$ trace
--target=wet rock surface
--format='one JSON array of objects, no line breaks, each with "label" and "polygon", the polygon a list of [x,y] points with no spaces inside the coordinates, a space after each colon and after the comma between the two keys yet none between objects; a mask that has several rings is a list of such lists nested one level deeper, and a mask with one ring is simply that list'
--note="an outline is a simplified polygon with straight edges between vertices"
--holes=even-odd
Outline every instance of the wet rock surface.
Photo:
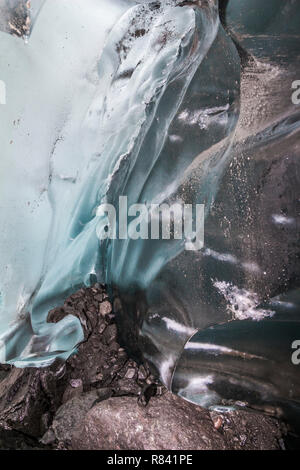
[{"label": "wet rock surface", "polygon": [[112,306],[104,287],[98,284],[91,288],[81,289],[66,300],[63,306],[49,312],[48,321],[57,322],[66,315],[71,314],[79,317],[84,329],[84,342],[78,347],[78,351],[64,363],[57,361],[50,367],[41,369],[30,368],[18,369],[8,366],[0,366],[0,449],[155,449],[274,449],[283,448],[282,428],[276,420],[260,414],[237,411],[229,414],[210,412],[183,400],[167,391],[151,373],[147,364],[139,364],[130,358],[118,342],[118,333]]},{"label": "wet rock surface", "polygon": [[105,449],[114,450],[214,450],[237,449],[278,449],[281,432],[278,424],[271,418],[251,413],[250,417],[247,412],[233,412],[222,418],[223,425],[218,428],[207,410],[185,401],[169,392],[160,397],[154,397],[149,403],[147,407],[138,407],[134,398],[125,397],[111,398],[93,407],[86,416],[80,426],[73,434],[72,445],[73,449],[92,450],[101,450]]},{"label": "wet rock surface", "polygon": [[82,395],[73,397],[59,408],[56,413],[51,426],[47,432],[46,432],[41,441],[45,445],[51,445],[55,444],[57,449],[66,449],[71,448],[71,443],[74,431],[81,427],[81,423],[90,409],[99,401],[99,398],[96,391],[92,391]]}]

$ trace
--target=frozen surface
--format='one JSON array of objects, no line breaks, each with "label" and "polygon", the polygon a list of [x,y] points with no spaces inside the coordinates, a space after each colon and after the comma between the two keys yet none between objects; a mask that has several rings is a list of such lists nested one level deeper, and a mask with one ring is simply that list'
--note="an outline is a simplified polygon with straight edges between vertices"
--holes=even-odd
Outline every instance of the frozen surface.
[{"label": "frozen surface", "polygon": [[[69,319],[61,326],[49,328],[46,324],[47,310],[43,308],[30,322],[28,318],[21,327],[20,322],[32,308],[32,302],[52,265],[59,263],[60,255],[71,242],[68,224],[61,223],[59,229],[56,224],[63,208],[71,220],[76,208],[75,193],[77,189],[76,180],[89,159],[81,142],[88,130],[83,124],[89,104],[93,100],[100,82],[97,67],[108,33],[128,7],[124,2],[117,2],[113,5],[109,2],[85,1],[82,9],[82,1],[52,1],[45,4],[27,42],[1,32],[0,50],[1,78],[6,85],[7,104],[1,107],[1,178],[0,191],[2,228],[1,233],[1,328],[7,351],[1,354],[8,360],[22,360],[40,354],[51,353],[52,349],[70,352],[82,337],[80,325],[73,319]],[[74,274],[64,273],[68,277],[66,289],[82,282],[83,270],[79,274],[69,265]],[[21,330],[26,327],[26,333],[14,334],[8,342],[4,339],[11,336],[10,330]],[[63,276],[58,266],[56,273]],[[93,258],[86,263],[93,265]],[[56,344],[58,336],[62,340]],[[61,337],[58,330],[64,332]]]},{"label": "frozen surface", "polygon": [[[299,35],[296,27],[299,10],[295,1],[246,2],[230,0],[221,14],[226,30],[220,25],[218,8],[214,1],[202,2],[136,2],[129,0],[49,0],[32,2],[28,31],[20,35],[7,26],[8,2],[2,0],[0,28],[0,80],[6,84],[6,105],[0,105],[1,158],[0,163],[0,330],[1,360],[21,366],[45,366],[58,357],[67,358],[84,336],[78,320],[70,316],[56,324],[47,324],[47,313],[79,287],[99,281],[107,283],[119,296],[117,312],[124,343],[137,355],[141,352],[157,370],[164,382],[181,396],[206,405],[239,402],[262,407],[267,405],[297,410],[300,397],[299,373],[291,361],[291,343],[300,336],[299,319],[299,138],[299,110],[291,101],[291,83],[299,77]],[[97,215],[97,207],[104,201],[118,206],[119,195],[127,195],[129,203],[205,203],[205,245],[201,251],[185,251],[185,240],[98,240],[108,221]]]}]

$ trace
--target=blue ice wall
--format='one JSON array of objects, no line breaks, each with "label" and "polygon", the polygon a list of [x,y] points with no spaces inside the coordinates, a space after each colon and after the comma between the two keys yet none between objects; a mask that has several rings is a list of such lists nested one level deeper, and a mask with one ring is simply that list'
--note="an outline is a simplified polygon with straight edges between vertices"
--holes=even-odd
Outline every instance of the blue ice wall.
[{"label": "blue ice wall", "polygon": [[[223,27],[220,23],[218,5],[216,1],[200,2],[108,0],[36,0],[28,14],[30,26],[23,39],[6,25],[12,6],[1,6],[0,39],[0,80],[5,84],[6,104],[0,105],[1,158],[0,163],[0,341],[1,361],[22,366],[47,366],[57,357],[67,358],[83,338],[80,320],[70,316],[55,324],[47,323],[48,311],[81,286],[104,281],[120,298],[117,314],[122,338],[132,352],[149,360],[166,385],[185,398],[206,405],[242,402],[249,405],[298,408],[300,384],[296,366],[291,362],[291,344],[300,336],[299,319],[299,131],[299,110],[291,99],[292,83],[299,78],[299,5],[292,1],[238,1],[220,2]],[[192,252],[185,249],[190,240],[100,239],[109,221],[97,212],[101,203],[110,203],[118,209],[119,196],[127,196],[129,204],[201,204],[205,205],[204,248]]]}]

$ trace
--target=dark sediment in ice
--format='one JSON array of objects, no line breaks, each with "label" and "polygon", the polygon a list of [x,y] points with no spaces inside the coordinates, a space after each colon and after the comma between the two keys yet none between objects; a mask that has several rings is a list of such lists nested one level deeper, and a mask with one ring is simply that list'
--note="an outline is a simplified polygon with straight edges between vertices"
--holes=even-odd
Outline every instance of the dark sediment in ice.
[{"label": "dark sediment in ice", "polygon": [[11,0],[6,0],[0,7],[0,30],[2,30],[18,37],[23,37],[27,36],[30,32],[31,25],[30,10],[30,1],[20,0],[21,1]]}]

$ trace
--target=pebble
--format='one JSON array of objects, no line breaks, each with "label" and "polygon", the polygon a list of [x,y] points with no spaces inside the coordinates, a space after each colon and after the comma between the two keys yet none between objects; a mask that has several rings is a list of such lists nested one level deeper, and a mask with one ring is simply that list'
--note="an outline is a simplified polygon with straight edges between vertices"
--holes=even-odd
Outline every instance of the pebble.
[{"label": "pebble", "polygon": [[134,378],[136,373],[135,369],[129,368],[131,369],[128,369],[125,375],[125,378],[129,379],[133,379]]},{"label": "pebble", "polygon": [[70,384],[73,388],[77,388],[82,387],[83,383],[82,385],[82,380],[80,379],[72,379],[71,381],[70,379]]},{"label": "pebble", "polygon": [[146,380],[146,379],[148,375],[146,371],[144,366],[142,364],[139,368],[138,373],[138,379],[141,380]]},{"label": "pebble", "polygon": [[112,311],[112,307],[110,302],[106,300],[107,301],[103,301],[105,302],[100,303],[99,310],[101,315],[104,316],[105,316],[111,313]]}]

